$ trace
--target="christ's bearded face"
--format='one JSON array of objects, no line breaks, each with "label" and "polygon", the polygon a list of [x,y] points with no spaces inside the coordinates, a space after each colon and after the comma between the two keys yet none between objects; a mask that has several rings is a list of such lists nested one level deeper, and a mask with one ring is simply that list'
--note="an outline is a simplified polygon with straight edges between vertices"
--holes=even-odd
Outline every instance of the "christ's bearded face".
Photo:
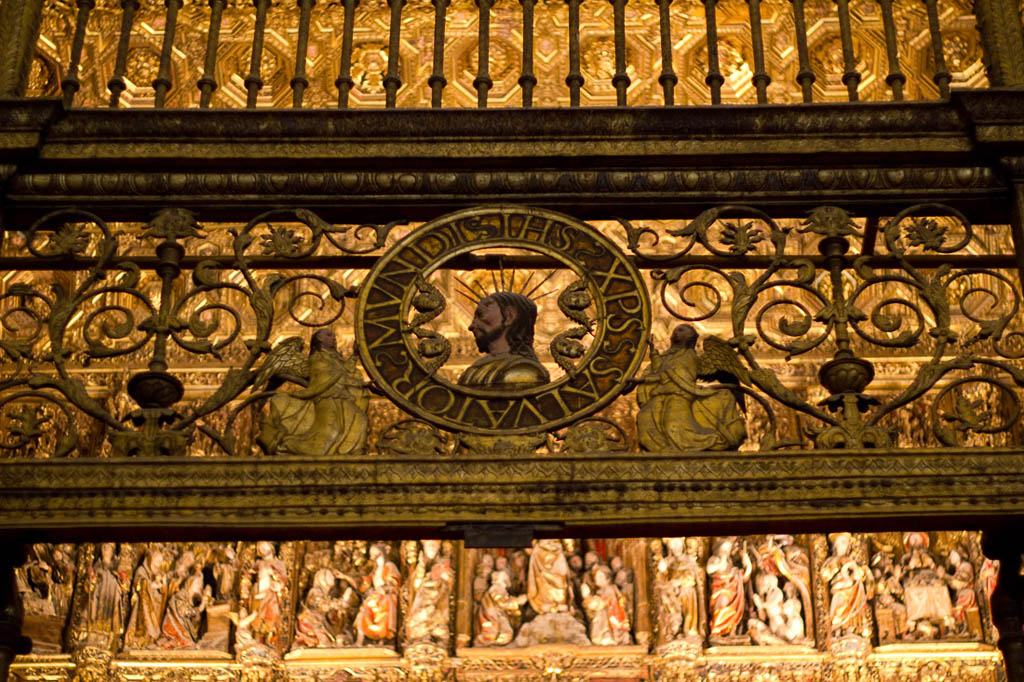
[{"label": "christ's bearded face", "polygon": [[473,334],[480,353],[488,353],[492,343],[502,337],[508,327],[502,309],[496,301],[484,299],[478,303],[473,320],[467,329]]}]

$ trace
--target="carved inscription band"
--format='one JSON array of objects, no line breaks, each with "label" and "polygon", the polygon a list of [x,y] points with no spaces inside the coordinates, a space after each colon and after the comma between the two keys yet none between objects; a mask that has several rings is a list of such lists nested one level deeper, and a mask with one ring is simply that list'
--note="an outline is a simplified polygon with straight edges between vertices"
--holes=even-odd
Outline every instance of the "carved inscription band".
[{"label": "carved inscription band", "polygon": [[[361,359],[370,376],[390,398],[405,409],[438,426],[478,434],[524,434],[552,430],[600,410],[628,385],[646,350],[650,326],[650,305],[645,284],[632,262],[611,242],[586,223],[552,211],[499,206],[459,211],[423,225],[401,241],[379,260],[363,284],[357,305],[356,339]],[[445,302],[425,303],[441,293],[428,282],[431,274],[452,257],[487,249],[519,249],[547,256],[554,266],[570,269],[578,279],[570,288],[577,297],[558,306],[571,317],[581,305],[597,312],[583,327],[593,340],[586,351],[572,339],[563,339],[564,345],[553,344],[552,355],[566,371],[562,376],[519,387],[454,384],[435,373],[439,363],[430,360],[448,347],[448,341],[418,325],[443,309]],[[558,356],[558,347],[566,348],[575,364]]]}]

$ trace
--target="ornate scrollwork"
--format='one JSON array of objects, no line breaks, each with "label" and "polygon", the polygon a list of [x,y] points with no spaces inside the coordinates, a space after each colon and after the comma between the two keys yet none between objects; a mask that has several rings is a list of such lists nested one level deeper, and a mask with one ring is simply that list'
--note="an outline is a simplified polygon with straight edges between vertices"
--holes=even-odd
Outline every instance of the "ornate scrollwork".
[{"label": "ornate scrollwork", "polygon": [[[144,226],[119,233],[95,214],[71,209],[44,215],[22,234],[28,258],[52,265],[52,272],[39,276],[17,273],[0,294],[0,350],[7,363],[0,381],[0,416],[8,426],[0,451],[68,456],[87,449],[124,455],[163,455],[212,450],[234,455],[255,451],[262,415],[283,403],[280,386],[260,379],[277,348],[334,332],[341,348],[354,334],[364,371],[346,365],[344,386],[359,407],[370,389],[378,390],[414,419],[388,417],[370,434],[384,453],[446,455],[456,449],[534,452],[561,429],[564,448],[618,448],[634,438],[631,424],[616,435],[588,418],[605,407],[632,421],[637,410],[611,401],[634,386],[652,324],[659,335],[671,317],[695,325],[703,339],[718,338],[736,356],[739,380],[726,386],[699,385],[701,391],[731,390],[760,449],[797,445],[809,438],[820,448],[882,447],[898,443],[895,414],[913,402],[939,444],[994,442],[1014,436],[1024,352],[1019,286],[1013,276],[966,259],[983,235],[956,209],[923,203],[871,224],[834,205],[812,208],[803,221],[786,221],[751,206],[729,205],[711,208],[687,222],[657,230],[621,220],[628,259],[614,241],[586,224],[552,212],[512,207],[477,208],[452,214],[412,230],[378,260],[363,257],[383,248],[397,223],[351,226],[330,224],[306,209],[274,209],[234,229],[204,227],[184,208],[162,209]],[[469,288],[482,320],[469,326],[484,357],[465,369],[467,345],[452,333],[468,315],[449,295],[450,273],[482,265],[503,275],[494,298],[471,276]],[[556,274],[557,311],[505,283],[502,257]],[[302,385],[292,406],[319,399],[307,372],[278,377]],[[216,361],[200,387],[179,360],[194,357]],[[339,263],[370,270],[358,288],[328,269]],[[664,315],[649,321],[648,285],[637,268],[647,268]],[[130,406],[109,379],[95,380],[116,365],[125,378]],[[516,319],[515,350],[504,343]],[[888,359],[880,365],[871,349],[882,349]],[[532,326],[541,337],[533,350]]]}]

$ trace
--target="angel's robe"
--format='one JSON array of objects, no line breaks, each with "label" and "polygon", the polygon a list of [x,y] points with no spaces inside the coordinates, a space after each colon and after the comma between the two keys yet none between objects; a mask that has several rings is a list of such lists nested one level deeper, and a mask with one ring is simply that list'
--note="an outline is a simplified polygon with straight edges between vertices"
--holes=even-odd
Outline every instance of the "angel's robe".
[{"label": "angel's robe", "polygon": [[363,451],[366,442],[368,397],[351,363],[335,351],[322,349],[310,355],[309,385],[301,391],[276,393],[271,399],[269,416],[261,428],[260,439],[268,451],[282,454],[310,456],[343,455]]},{"label": "angel's robe", "polygon": [[638,433],[641,446],[649,451],[680,450],[728,450],[737,448],[746,437],[746,427],[735,398],[729,390],[702,387],[696,384],[698,360],[697,353],[691,348],[674,348],[652,363],[652,371],[645,376],[637,391],[637,398],[640,409],[637,418]]}]

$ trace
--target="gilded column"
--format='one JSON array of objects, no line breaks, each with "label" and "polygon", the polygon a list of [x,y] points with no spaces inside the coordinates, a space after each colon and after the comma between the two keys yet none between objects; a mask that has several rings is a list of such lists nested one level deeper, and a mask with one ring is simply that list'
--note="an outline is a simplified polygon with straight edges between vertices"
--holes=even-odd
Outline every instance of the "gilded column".
[{"label": "gilded column", "polygon": [[467,548],[464,543],[457,543],[456,606],[456,613],[455,644],[456,648],[467,647],[471,645],[473,634],[473,613],[474,607],[473,584],[474,571],[479,555],[479,550],[475,548]]},{"label": "gilded column", "polygon": [[982,37],[987,74],[992,87],[1024,86],[1024,28],[1022,24],[1019,5],[1011,0],[975,0],[975,12]]},{"label": "gilded column", "polygon": [[0,98],[24,96],[27,85],[31,62],[39,30],[42,12],[43,0],[0,0]]},{"label": "gilded column", "polygon": [[650,587],[648,545],[647,540],[629,540],[623,553],[626,565],[633,567],[634,573],[635,604],[634,609],[634,633],[637,644],[648,646],[651,641],[651,606],[649,594]]}]

